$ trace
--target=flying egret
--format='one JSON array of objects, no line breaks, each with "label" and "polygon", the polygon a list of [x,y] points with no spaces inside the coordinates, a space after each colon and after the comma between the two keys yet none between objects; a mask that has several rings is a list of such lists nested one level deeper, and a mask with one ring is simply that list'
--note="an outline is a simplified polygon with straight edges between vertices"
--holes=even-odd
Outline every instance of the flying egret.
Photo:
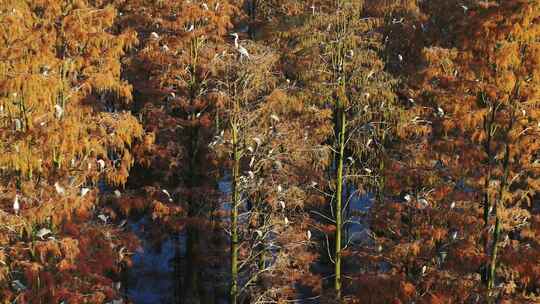
[{"label": "flying egret", "polygon": [[238,43],[239,37],[237,33],[232,33],[231,36],[232,36],[236,39],[234,40],[235,46],[236,50],[237,49],[241,56],[241,58],[244,57],[248,58],[249,60],[250,56],[247,50],[248,49],[246,49]]},{"label": "flying egret", "polygon": [[15,197],[13,204],[13,209],[15,214],[17,215],[19,214],[20,206],[19,201],[19,197],[18,193]]},{"label": "flying egret", "polygon": [[173,200],[170,194],[166,189],[162,189],[162,192],[166,194],[168,198],[169,202],[172,202]]}]

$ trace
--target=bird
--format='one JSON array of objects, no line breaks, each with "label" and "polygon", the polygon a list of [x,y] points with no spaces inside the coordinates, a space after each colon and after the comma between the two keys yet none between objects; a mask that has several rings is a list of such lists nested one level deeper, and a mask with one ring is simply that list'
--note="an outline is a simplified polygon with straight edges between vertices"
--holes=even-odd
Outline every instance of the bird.
[{"label": "bird", "polygon": [[405,201],[409,202],[413,199],[412,198],[410,194],[406,194],[404,197]]},{"label": "bird", "polygon": [[13,209],[15,214],[17,215],[19,214],[20,206],[19,201],[19,197],[18,193],[15,197],[13,204]]},{"label": "bird", "polygon": [[281,185],[278,185],[277,187],[277,191],[280,192],[282,192],[283,189]]},{"label": "bird", "polygon": [[166,194],[168,198],[169,202],[172,202],[173,200],[170,194],[166,189],[162,189],[162,192]]},{"label": "bird", "polygon": [[450,206],[450,209],[454,209],[455,207],[455,202],[452,202]]},{"label": "bird", "polygon": [[461,7],[464,11],[464,13],[467,13],[468,9],[468,7],[464,5],[461,5]]},{"label": "bird", "polygon": [[398,54],[398,59],[401,63],[403,60],[403,56],[400,54]]},{"label": "bird", "polygon": [[106,224],[108,220],[108,216],[107,216],[103,214],[99,214],[98,217],[98,218],[104,222]]},{"label": "bird", "polygon": [[278,200],[278,203],[282,209],[285,209],[286,206],[284,201],[280,200],[279,202]]},{"label": "bird", "polygon": [[55,116],[58,120],[59,119],[62,117],[63,113],[63,108],[59,105],[57,104],[54,106],[55,110]]},{"label": "bird", "polygon": [[249,59],[250,57],[249,53],[248,53],[247,49],[246,49],[238,43],[239,38],[237,33],[232,33],[231,36],[233,36],[235,38],[234,43],[235,43],[235,47],[241,55],[240,58],[245,57]]},{"label": "bird", "polygon": [[116,198],[120,198],[121,197],[121,193],[117,188],[114,192],[114,194]]},{"label": "bird", "polygon": [[83,197],[91,190],[88,188],[84,187],[82,188],[81,188],[80,192],[80,196]]},{"label": "bird", "polygon": [[103,159],[100,159],[96,162],[98,162],[99,170],[100,171],[102,171],[105,167],[105,161]]},{"label": "bird", "polygon": [[310,240],[312,235],[310,230],[307,230],[307,236],[308,242]]},{"label": "bird", "polygon": [[36,236],[43,240],[45,236],[52,233],[53,232],[49,229],[45,228],[41,228],[36,234]]},{"label": "bird", "polygon": [[55,182],[54,186],[57,193],[60,194],[65,194],[65,189],[61,186],[60,185],[58,182]]},{"label": "bird", "polygon": [[455,231],[453,232],[452,232],[451,236],[452,240],[456,240],[458,233],[459,232]]},{"label": "bird", "polygon": [[155,40],[159,39],[159,35],[155,32],[152,32],[150,35],[150,37],[153,39],[157,39]]},{"label": "bird", "polygon": [[192,32],[194,29],[194,24],[192,24],[189,26],[190,27],[186,29],[186,32]]}]

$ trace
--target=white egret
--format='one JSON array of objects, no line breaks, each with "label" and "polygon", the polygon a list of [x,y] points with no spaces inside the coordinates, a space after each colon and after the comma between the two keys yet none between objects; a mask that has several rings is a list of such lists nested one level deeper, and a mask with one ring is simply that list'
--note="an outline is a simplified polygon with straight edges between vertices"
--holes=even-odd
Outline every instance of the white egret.
[{"label": "white egret", "polygon": [[152,32],[150,35],[151,38],[157,40],[160,38],[158,34],[156,32]]},{"label": "white egret", "polygon": [[59,105],[54,105],[54,117],[55,115],[57,119],[63,118],[62,117],[62,116],[64,113],[64,109]]},{"label": "white egret", "polygon": [[282,209],[285,209],[286,206],[284,201],[280,200],[279,202],[278,200],[278,203]]},{"label": "white egret", "polygon": [[100,159],[96,162],[98,162],[99,171],[103,171],[105,167],[105,161],[102,159]]},{"label": "white egret", "polygon": [[50,234],[53,232],[49,229],[45,228],[41,228],[36,234],[36,236],[43,240],[45,236]]},{"label": "white egret", "polygon": [[102,214],[98,215],[98,218],[104,222],[105,223],[107,223],[108,219],[108,216],[104,215],[105,214]]},{"label": "white egret", "polygon": [[63,194],[61,195],[65,194],[65,189],[57,182],[56,181],[54,185],[56,192],[59,194]]},{"label": "white egret", "polygon": [[169,202],[172,202],[173,200],[170,194],[166,189],[162,189],[162,192],[167,195]]},{"label": "white egret", "polygon": [[114,194],[116,198],[120,198],[121,197],[121,193],[117,188],[114,192]]},{"label": "white egret", "polygon": [[452,232],[451,236],[452,240],[456,240],[457,238],[458,233],[459,232],[456,231]]},{"label": "white egret", "polygon": [[282,192],[283,189],[281,185],[278,185],[277,187],[277,191],[280,192]]},{"label": "white egret", "polygon": [[411,195],[407,194],[404,196],[405,201],[410,202],[412,199]]},{"label": "white egret", "polygon": [[310,230],[307,230],[307,240],[309,241],[311,238],[312,234]]},{"label": "white egret", "polygon": [[88,188],[84,187],[80,189],[80,196],[83,197],[91,190]]},{"label": "white egret", "polygon": [[18,193],[15,197],[13,204],[13,209],[15,214],[18,215],[20,210],[19,197]]},{"label": "white egret", "polygon": [[235,47],[240,54],[242,59],[242,57],[244,57],[248,58],[249,60],[250,56],[247,50],[248,49],[246,49],[238,43],[239,37],[237,33],[232,33],[231,36],[233,36],[235,38],[234,43],[235,43]]},{"label": "white egret", "polygon": [[403,56],[400,54],[398,54],[398,59],[401,63],[403,60]]},{"label": "white egret", "polygon": [[452,202],[450,206],[450,209],[454,209],[455,207],[455,202]]}]

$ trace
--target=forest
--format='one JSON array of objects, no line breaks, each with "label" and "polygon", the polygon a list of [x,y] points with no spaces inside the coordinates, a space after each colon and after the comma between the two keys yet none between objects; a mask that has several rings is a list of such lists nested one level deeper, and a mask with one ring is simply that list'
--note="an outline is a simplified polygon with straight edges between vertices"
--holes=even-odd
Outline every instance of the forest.
[{"label": "forest", "polygon": [[0,304],[124,304],[402,303],[540,303],[540,0],[0,0]]}]

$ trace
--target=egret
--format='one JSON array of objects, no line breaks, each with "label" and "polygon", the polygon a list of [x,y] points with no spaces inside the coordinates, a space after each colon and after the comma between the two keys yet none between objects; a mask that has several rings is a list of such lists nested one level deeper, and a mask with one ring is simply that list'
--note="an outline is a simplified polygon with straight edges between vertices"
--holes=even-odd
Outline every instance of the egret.
[{"label": "egret", "polygon": [[166,189],[162,189],[162,192],[167,195],[169,202],[172,202],[173,200],[170,194]]},{"label": "egret", "polygon": [[290,223],[287,217],[285,217],[284,220],[285,225],[288,225]]},{"label": "egret", "polygon": [[116,198],[120,198],[121,197],[121,193],[117,188],[114,192],[114,194]]},{"label": "egret", "polygon": [[36,234],[36,236],[43,240],[45,236],[50,234],[53,232],[49,229],[45,228],[41,228]]},{"label": "egret", "polygon": [[283,189],[281,185],[278,185],[277,190],[278,192],[282,192]]},{"label": "egret", "polygon": [[312,235],[310,230],[307,230],[307,240],[309,241],[310,240]]},{"label": "egret", "polygon": [[19,197],[18,193],[15,197],[13,204],[13,209],[15,214],[17,215],[19,214],[20,206],[19,201]]},{"label": "egret", "polygon": [[160,38],[158,34],[156,32],[152,32],[150,35],[151,38],[157,40]]},{"label": "egret", "polygon": [[108,216],[104,215],[105,214],[101,214],[97,216],[99,217],[98,218],[104,222],[106,224],[108,220]]},{"label": "egret", "polygon": [[284,201],[280,200],[279,202],[278,200],[278,203],[282,209],[285,209],[286,206]]},{"label": "egret", "polygon": [[234,40],[235,46],[236,50],[237,49],[241,56],[242,57],[240,58],[245,57],[249,59],[250,56],[247,50],[248,49],[246,49],[238,43],[239,38],[237,33],[232,33],[231,36],[232,36],[236,39]]},{"label": "egret", "polygon": [[468,7],[464,5],[461,5],[461,7],[464,11],[464,13],[467,13],[468,9]]},{"label": "egret", "polygon": [[398,59],[401,63],[403,60],[403,56],[400,54],[398,54]]},{"label": "egret", "polygon": [[105,167],[105,161],[102,159],[100,159],[96,162],[98,162],[99,171],[102,171]]},{"label": "egret", "polygon": [[60,119],[64,113],[64,109],[59,105],[54,105],[54,114],[58,120],[59,119]]},{"label": "egret", "polygon": [[437,114],[439,117],[443,117],[445,114],[444,110],[440,107],[438,107],[437,110]]},{"label": "egret", "polygon": [[202,6],[204,9],[205,10],[209,10],[209,8],[207,4],[205,3],[203,3]]},{"label": "egret", "polygon": [[269,117],[274,121],[279,122],[279,117],[277,115],[273,114]]},{"label": "egret", "polygon": [[410,202],[412,199],[411,195],[407,194],[404,196],[405,201]]},{"label": "egret", "polygon": [[83,197],[91,190],[88,188],[84,187],[82,188],[81,188],[80,192],[80,196]]},{"label": "egret", "polygon": [[313,3],[310,7],[312,10],[312,14],[315,15],[315,11],[316,7]]},{"label": "egret", "polygon": [[459,232],[455,231],[453,232],[452,232],[451,236],[452,240],[456,240],[458,233]]},{"label": "egret", "polygon": [[454,209],[455,207],[455,202],[452,202],[450,206],[450,209]]},{"label": "egret", "polygon": [[65,189],[61,186],[60,186],[58,182],[55,182],[54,186],[56,191],[59,194],[63,194],[61,195],[65,194]]},{"label": "egret", "polygon": [[424,275],[426,273],[427,267],[428,266],[424,265],[421,270],[421,274]]}]

